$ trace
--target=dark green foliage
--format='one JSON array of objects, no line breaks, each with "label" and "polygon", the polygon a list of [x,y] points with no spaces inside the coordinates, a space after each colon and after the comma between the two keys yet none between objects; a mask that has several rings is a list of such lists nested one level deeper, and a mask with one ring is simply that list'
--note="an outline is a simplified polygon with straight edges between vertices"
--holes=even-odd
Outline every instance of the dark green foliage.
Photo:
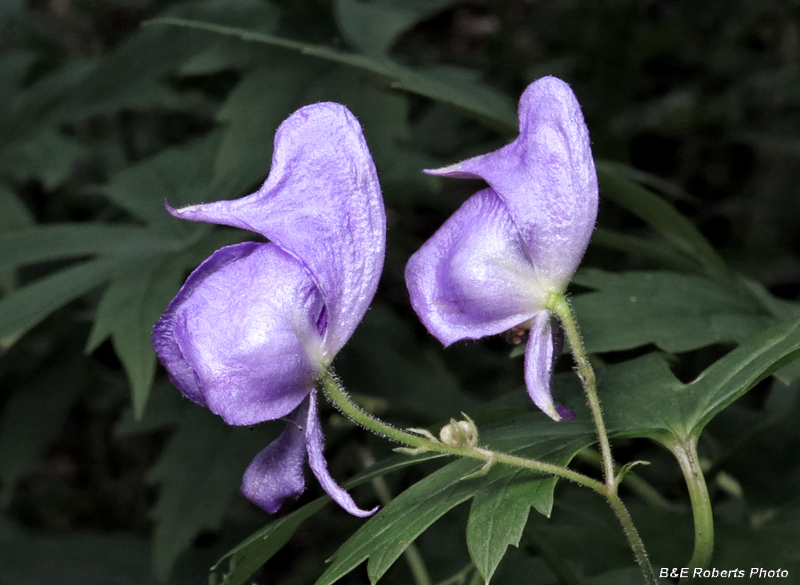
[{"label": "dark green foliage", "polygon": [[363,124],[388,205],[389,241],[383,280],[372,309],[334,365],[349,392],[368,410],[400,427],[438,428],[464,411],[477,421],[482,445],[565,464],[594,476],[590,417],[567,355],[554,382],[555,396],[578,413],[578,421],[556,424],[534,412],[522,385],[521,364],[498,339],[466,343],[444,350],[420,326],[408,303],[402,272],[408,257],[479,184],[439,181],[420,172],[495,148],[516,134],[516,96],[535,78],[552,73],[570,82],[583,106],[598,161],[602,205],[597,229],[572,291],[572,302],[597,371],[601,398],[619,463],[643,460],[623,481],[623,493],[656,566],[686,566],[692,550],[692,522],[682,476],[669,450],[697,437],[716,515],[715,567],[783,567],[800,579],[800,424],[800,324],[800,208],[797,204],[800,87],[797,9],[784,2],[558,2],[422,0],[244,0],[0,3],[0,554],[0,585],[198,583],[220,584],[414,583],[400,556],[420,553],[434,583],[627,585],[642,582],[618,524],[601,497],[577,486],[499,465],[469,478],[483,463],[435,456],[391,454],[394,445],[355,427],[322,405],[331,473],[367,504],[383,489],[394,498],[371,519],[355,521],[331,505],[309,473],[307,493],[272,520],[236,493],[250,459],[282,430],[282,422],[235,429],[180,396],[157,367],[149,331],[188,273],[216,248],[254,237],[246,232],[174,220],[163,207],[240,197],[254,190],[268,174],[274,131],[284,118],[303,105],[328,99],[346,104]]}]

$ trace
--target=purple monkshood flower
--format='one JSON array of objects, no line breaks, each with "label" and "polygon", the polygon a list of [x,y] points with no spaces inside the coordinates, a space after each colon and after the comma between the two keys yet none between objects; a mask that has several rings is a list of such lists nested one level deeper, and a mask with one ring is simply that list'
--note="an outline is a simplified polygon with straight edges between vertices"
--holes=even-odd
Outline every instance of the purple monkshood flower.
[{"label": "purple monkshood flower", "polygon": [[468,199],[410,259],[405,272],[412,305],[427,329],[447,346],[462,339],[477,339],[515,328],[530,329],[525,358],[525,382],[534,403],[554,420],[573,417],[568,409],[554,404],[550,388],[553,364],[560,351],[562,334],[546,307],[549,293],[563,294],[586,249],[596,221],[598,202],[598,186],[588,133],[577,99],[566,82],[548,76],[528,85],[519,102],[520,134],[514,142],[498,150],[428,173],[445,177],[483,179],[489,186]]},{"label": "purple monkshood flower", "polygon": [[237,227],[263,235],[270,243],[247,242],[219,249],[191,274],[153,330],[153,345],[172,382],[186,397],[218,414],[230,425],[249,425],[287,417],[289,423],[281,436],[258,454],[244,474],[242,493],[269,513],[277,512],[285,498],[296,497],[305,489],[304,466],[307,456],[311,469],[327,493],[349,513],[363,517],[375,512],[360,510],[349,495],[330,476],[323,453],[323,437],[318,417],[315,384],[353,333],[376,292],[385,252],[386,219],[377,174],[358,121],[343,105],[321,102],[296,111],[277,129],[271,172],[261,189],[240,199],[167,210],[176,217]]}]

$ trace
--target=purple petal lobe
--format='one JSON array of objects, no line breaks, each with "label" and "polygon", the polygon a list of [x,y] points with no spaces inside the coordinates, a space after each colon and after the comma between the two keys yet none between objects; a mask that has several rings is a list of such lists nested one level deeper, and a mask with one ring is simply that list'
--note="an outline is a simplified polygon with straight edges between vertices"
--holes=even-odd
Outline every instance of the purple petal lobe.
[{"label": "purple petal lobe", "polygon": [[308,396],[289,417],[289,422],[281,436],[259,453],[246,470],[241,489],[243,495],[269,513],[277,513],[285,498],[297,498],[305,490],[304,466],[306,455],[305,431],[303,426],[308,415],[309,401]]},{"label": "purple petal lobe", "polygon": [[300,109],[287,119],[277,131],[271,173],[259,191],[241,199],[193,206],[171,211],[176,217],[240,227],[260,233],[303,263],[318,286],[327,308],[327,334],[325,345],[332,357],[347,341],[362,318],[376,290],[384,258],[386,221],[377,174],[358,121],[343,105],[330,103],[319,103]]},{"label": "purple petal lobe", "polygon": [[329,473],[323,452],[324,440],[317,412],[317,403],[316,390],[309,395],[309,408],[306,423],[306,443],[310,465],[314,474],[328,495],[344,509],[352,515],[360,517],[366,517],[375,513],[379,507],[367,511],[360,509],[349,494],[336,483]]},{"label": "purple petal lobe", "polygon": [[406,269],[406,280],[413,307],[428,330],[446,345],[465,338],[474,339],[502,332],[526,321],[543,308],[546,297],[538,281],[536,270],[528,258],[524,243],[505,205],[492,189],[486,189],[469,198],[410,259]]},{"label": "purple petal lobe", "polygon": [[562,419],[553,401],[551,391],[551,381],[554,362],[554,343],[550,314],[546,311],[542,311],[535,316],[532,323],[525,355],[525,381],[528,392],[535,404],[550,417],[557,421]]},{"label": "purple petal lobe", "polygon": [[556,412],[560,415],[561,419],[565,421],[573,420],[577,417],[572,410],[565,406],[561,405],[556,405]]},{"label": "purple petal lobe", "polygon": [[154,329],[154,345],[160,358],[181,391],[190,398],[203,404],[230,424],[249,425],[282,417],[294,410],[311,390],[321,371],[322,342],[316,326],[324,307],[315,284],[302,264],[275,245],[246,243],[219,249],[191,275]]},{"label": "purple petal lobe", "polygon": [[598,186],[587,129],[576,97],[566,83],[554,77],[545,77],[529,85],[521,98],[519,106],[520,136],[512,143],[496,151],[430,172],[437,175],[459,178],[480,178],[486,181],[505,202],[525,244],[543,285],[550,291],[563,292],[586,250],[596,220],[598,201]]}]

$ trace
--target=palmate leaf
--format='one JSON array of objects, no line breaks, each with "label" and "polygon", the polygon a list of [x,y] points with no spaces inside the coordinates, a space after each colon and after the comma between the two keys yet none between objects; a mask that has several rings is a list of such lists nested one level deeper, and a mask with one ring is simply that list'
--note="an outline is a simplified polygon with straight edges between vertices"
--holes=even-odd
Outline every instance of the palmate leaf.
[{"label": "palmate leaf", "polygon": [[518,546],[528,519],[530,507],[536,508],[539,512],[549,516],[550,508],[544,511],[540,508],[543,503],[552,505],[552,496],[557,478],[543,479],[534,482],[530,482],[530,474],[520,470],[509,470],[505,477],[484,487],[475,495],[471,507],[466,531],[467,545],[474,564],[486,583],[490,580],[504,556],[509,545]]},{"label": "palmate leaf", "polygon": [[[376,583],[411,543],[434,522],[451,509],[472,497],[481,495],[481,502],[499,498],[506,502],[505,491],[520,485],[527,485],[526,502],[545,515],[550,512],[556,479],[497,465],[481,477],[464,478],[480,468],[483,462],[461,459],[428,476],[401,494],[369,520],[333,555],[331,565],[315,585],[328,585],[337,581],[368,558],[367,570],[371,582]],[[593,442],[593,434],[586,425],[575,423],[558,425],[537,414],[520,418],[505,426],[486,433],[485,438],[489,447],[566,465],[580,449]],[[472,523],[473,545],[469,551],[487,574],[493,572],[509,541],[509,535],[515,536],[527,519],[527,514],[514,516],[507,514],[495,517],[494,522],[486,524],[484,504],[479,503],[476,518]]]},{"label": "palmate leaf", "polygon": [[[776,323],[775,310],[768,310],[743,282],[670,272],[632,272],[617,274],[594,269],[580,270],[573,280],[577,284],[595,289],[597,291],[574,296],[573,303],[588,352],[618,351],[630,349],[651,343],[668,352],[684,352],[717,343],[739,343],[748,339],[755,333]],[[793,307],[780,307],[785,312]],[[800,305],[793,310],[800,311]]]},{"label": "palmate leaf", "polygon": [[616,436],[652,438],[668,446],[698,436],[713,417],[783,365],[800,356],[800,319],[794,319],[769,328],[755,335],[708,368],[693,382],[685,385],[673,375],[663,357],[657,354],[652,354],[598,371],[601,398],[609,432]]},{"label": "palmate leaf", "polygon": [[[509,545],[518,543],[531,506],[548,515],[556,480],[497,465],[484,476],[462,479],[479,468],[480,462],[459,460],[449,464],[404,492],[371,519],[336,552],[330,566],[316,585],[333,584],[368,558],[369,579],[375,583],[402,553],[406,546],[446,512],[474,497],[468,525],[468,545],[473,561],[484,579],[490,579]],[[694,382],[685,385],[676,379],[662,356],[654,354],[598,370],[599,389],[609,432],[616,437],[648,437],[669,446],[700,433],[709,420],[788,360],[800,354],[800,319],[779,324],[756,335],[709,368]],[[581,391],[573,374],[557,375],[555,391],[563,398],[572,393],[572,400],[567,400],[583,422],[555,423],[538,414],[521,417],[483,435],[488,445],[495,449],[567,464],[578,451],[595,440]],[[278,526],[263,533],[266,543],[260,543],[255,536],[242,546],[254,555],[246,570],[224,585],[241,585],[258,564],[260,548],[274,554],[276,544],[290,537],[288,528]]]}]

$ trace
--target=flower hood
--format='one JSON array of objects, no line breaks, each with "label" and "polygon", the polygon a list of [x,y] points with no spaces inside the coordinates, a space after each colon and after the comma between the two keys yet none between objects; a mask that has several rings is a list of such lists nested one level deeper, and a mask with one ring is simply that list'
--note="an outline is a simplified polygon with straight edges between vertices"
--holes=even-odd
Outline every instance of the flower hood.
[{"label": "flower hood", "polygon": [[598,202],[598,186],[588,133],[577,99],[566,82],[547,76],[529,85],[519,102],[520,134],[512,143],[496,151],[427,173],[446,177],[483,179],[489,186],[470,197],[410,259],[405,273],[413,307],[429,331],[446,345],[465,339],[475,339],[520,327],[530,330],[526,351],[525,368],[526,385],[535,404],[557,421],[567,411],[553,403],[550,391],[551,369],[560,349],[560,336],[546,308],[548,294],[564,292],[586,249],[596,221]]},{"label": "flower hood", "polygon": [[386,221],[377,174],[358,122],[343,105],[323,102],[302,108],[285,120],[276,133],[271,173],[259,191],[240,199],[167,210],[178,218],[239,227],[267,237],[269,243],[248,242],[219,249],[192,273],[153,330],[153,346],[175,385],[190,399],[218,414],[230,425],[248,425],[288,417],[289,423],[283,435],[258,455],[244,476],[243,493],[266,510],[275,513],[285,498],[296,496],[304,489],[303,467],[306,456],[324,488],[339,504],[355,515],[366,515],[330,477],[322,452],[322,436],[317,415],[316,383],[362,319],[376,291],[384,259]]}]

